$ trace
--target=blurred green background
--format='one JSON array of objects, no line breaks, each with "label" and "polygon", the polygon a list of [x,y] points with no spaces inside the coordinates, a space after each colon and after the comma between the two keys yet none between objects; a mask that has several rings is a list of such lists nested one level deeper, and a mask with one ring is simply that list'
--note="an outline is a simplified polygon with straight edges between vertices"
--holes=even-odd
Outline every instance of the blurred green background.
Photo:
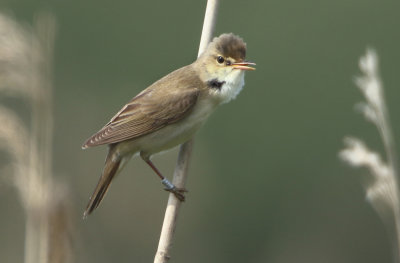
[{"label": "blurred green background", "polygon": [[[221,0],[216,33],[233,32],[244,38],[248,46],[248,59],[257,63],[257,71],[246,73],[246,86],[236,100],[219,108],[197,135],[187,187],[190,192],[179,216],[171,262],[230,262],[353,262],[392,262],[391,245],[384,226],[365,198],[362,182],[366,171],[351,169],[337,158],[344,135],[354,135],[365,140],[372,149],[383,150],[376,129],[354,111],[354,104],[363,98],[353,83],[353,77],[358,74],[358,60],[368,46],[376,48],[380,57],[381,72],[395,136],[400,144],[400,125],[398,121],[400,88],[400,2],[396,0],[303,0],[233,1]],[[55,133],[54,144],[54,174],[70,186],[75,213],[75,262],[152,262],[156,249],[168,195],[164,192],[158,179],[140,159],[132,160],[115,181],[100,208],[84,222],[80,217],[99,177],[106,152],[106,146],[83,151],[79,148],[85,139],[104,125],[128,100],[157,79],[177,68],[192,62],[196,58],[204,14],[206,1],[80,1],[66,0],[50,1],[0,0],[0,11],[12,14],[20,23],[31,24],[35,13],[42,10],[51,11],[56,16],[58,27],[55,49],[54,88]],[[0,186],[0,262],[23,262],[24,213],[14,189],[3,182]],[[162,171],[171,178],[177,155],[176,149],[153,159]]]}]

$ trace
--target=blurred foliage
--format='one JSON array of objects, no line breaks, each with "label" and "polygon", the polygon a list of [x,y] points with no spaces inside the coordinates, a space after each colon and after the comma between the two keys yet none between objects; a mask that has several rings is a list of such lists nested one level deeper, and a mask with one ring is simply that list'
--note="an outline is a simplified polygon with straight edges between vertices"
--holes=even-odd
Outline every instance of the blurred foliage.
[{"label": "blurred foliage", "polygon": [[[247,73],[245,88],[236,100],[220,108],[211,118],[196,138],[188,185],[190,192],[181,212],[171,262],[364,262],[392,262],[390,244],[383,225],[365,200],[359,175],[367,171],[353,171],[336,158],[344,135],[356,134],[369,141],[372,148],[382,149],[377,132],[353,111],[353,105],[362,98],[353,83],[353,76],[358,74],[357,61],[367,46],[374,46],[380,55],[382,75],[395,138],[400,142],[400,127],[396,113],[400,112],[399,98],[400,38],[398,10],[400,3],[394,0],[312,0],[296,1],[292,0],[246,1],[221,1],[216,33],[233,32],[243,37],[248,45],[248,59],[257,63],[257,71]],[[101,171],[106,150],[104,146],[83,151],[79,147],[85,139],[104,125],[122,105],[144,88],[165,74],[194,60],[197,53],[206,1],[51,1],[1,0],[0,11],[11,13],[20,22],[31,24],[35,13],[44,9],[54,13],[58,21],[58,30],[55,48],[54,80],[55,86],[55,173],[71,184],[80,236],[76,246],[76,262],[152,262],[155,253],[167,198],[157,178],[143,162],[137,159],[129,164],[112,186],[101,208],[85,221],[79,219]],[[0,234],[0,261],[23,262],[23,213],[13,189],[0,184],[0,207],[2,211]],[[176,150],[153,158],[165,174],[173,172],[176,156]],[[14,101],[1,98],[6,104]]]}]

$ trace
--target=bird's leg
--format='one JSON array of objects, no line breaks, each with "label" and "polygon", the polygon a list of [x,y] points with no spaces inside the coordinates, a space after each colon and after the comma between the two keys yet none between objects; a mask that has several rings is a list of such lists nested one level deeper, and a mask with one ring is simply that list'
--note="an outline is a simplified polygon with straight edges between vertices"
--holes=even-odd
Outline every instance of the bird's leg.
[{"label": "bird's leg", "polygon": [[142,159],[147,163],[160,178],[162,183],[165,187],[164,190],[165,190],[172,193],[181,201],[185,201],[185,198],[184,193],[188,191],[187,190],[182,188],[178,188],[173,185],[168,179],[161,174],[161,173],[155,166],[148,157],[145,157],[141,155]]}]

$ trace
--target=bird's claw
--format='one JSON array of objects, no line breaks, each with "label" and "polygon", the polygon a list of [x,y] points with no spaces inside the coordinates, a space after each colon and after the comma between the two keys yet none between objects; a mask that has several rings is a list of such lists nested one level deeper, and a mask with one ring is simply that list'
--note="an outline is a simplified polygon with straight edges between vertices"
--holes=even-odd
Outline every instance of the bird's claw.
[{"label": "bird's claw", "polygon": [[171,188],[164,188],[164,190],[170,192],[174,194],[176,198],[182,202],[185,201],[185,197],[184,193],[188,192],[189,191],[184,188],[178,188],[175,187]]}]

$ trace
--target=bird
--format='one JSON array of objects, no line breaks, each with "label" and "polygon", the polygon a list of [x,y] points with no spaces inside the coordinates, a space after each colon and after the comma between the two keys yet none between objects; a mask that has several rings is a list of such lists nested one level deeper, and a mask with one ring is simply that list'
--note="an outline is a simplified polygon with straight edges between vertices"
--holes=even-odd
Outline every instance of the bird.
[{"label": "bird", "polygon": [[108,145],[108,152],[101,176],[84,212],[84,219],[99,206],[110,186],[113,179],[133,156],[138,155],[149,165],[160,178],[167,191],[171,192],[181,201],[185,200],[185,189],[180,189],[174,186],[156,167],[150,159],[153,155],[179,145],[191,139],[210,115],[219,105],[229,102],[237,96],[244,86],[244,71],[255,70],[253,62],[246,61],[246,44],[242,38],[231,33],[225,33],[211,40],[205,50],[193,63],[176,70],[160,79],[142,91],[134,97],[100,130],[85,141],[82,147],[84,149],[100,145]]}]

